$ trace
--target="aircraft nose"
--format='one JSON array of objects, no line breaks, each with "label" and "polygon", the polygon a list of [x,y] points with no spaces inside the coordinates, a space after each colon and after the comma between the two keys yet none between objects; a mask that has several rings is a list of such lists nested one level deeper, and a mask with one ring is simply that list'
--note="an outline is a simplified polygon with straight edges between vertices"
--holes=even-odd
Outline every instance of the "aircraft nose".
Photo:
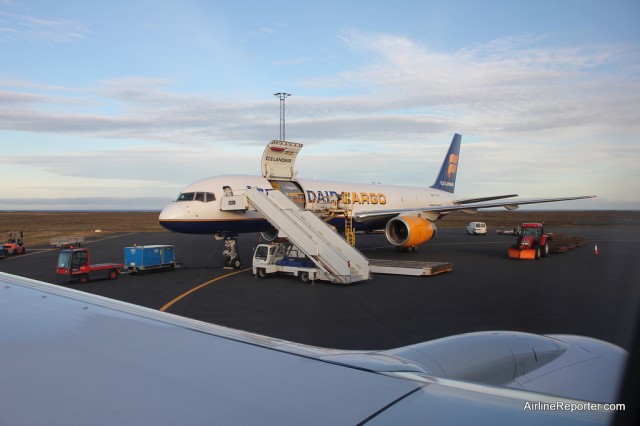
[{"label": "aircraft nose", "polygon": [[164,209],[160,212],[159,219],[161,221],[165,220],[169,220],[184,219],[184,212],[181,206],[174,202],[173,202],[162,208]]}]

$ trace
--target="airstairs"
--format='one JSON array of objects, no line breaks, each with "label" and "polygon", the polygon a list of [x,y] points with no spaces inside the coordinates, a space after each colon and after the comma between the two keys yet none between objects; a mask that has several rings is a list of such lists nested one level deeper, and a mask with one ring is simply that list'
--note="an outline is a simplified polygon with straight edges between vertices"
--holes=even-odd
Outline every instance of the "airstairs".
[{"label": "airstairs", "polygon": [[331,228],[322,220],[310,211],[302,209],[281,192],[277,190],[261,191],[256,188],[248,188],[245,192],[246,199],[279,231],[279,236],[287,238],[307,256],[330,278],[332,282],[345,284],[370,279],[369,260]]}]

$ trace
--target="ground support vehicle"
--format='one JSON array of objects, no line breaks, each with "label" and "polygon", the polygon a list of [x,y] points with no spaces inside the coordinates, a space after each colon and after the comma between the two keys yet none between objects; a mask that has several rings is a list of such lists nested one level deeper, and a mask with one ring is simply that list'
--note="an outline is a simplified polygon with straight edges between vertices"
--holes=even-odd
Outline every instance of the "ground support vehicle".
[{"label": "ground support vehicle", "polygon": [[516,230],[516,244],[511,246],[508,250],[508,257],[514,259],[527,259],[534,260],[548,255],[549,251],[549,244],[552,239],[551,235],[546,233],[542,223],[522,223]]},{"label": "ground support vehicle", "polygon": [[[313,260],[306,256],[294,245],[287,241],[280,241],[267,244],[261,244],[255,249],[253,260],[253,274],[259,278],[265,278],[274,273],[283,273],[299,277],[302,282],[307,282],[319,280],[336,282],[330,274],[323,271],[314,264]],[[445,262],[428,262],[368,259],[370,271],[375,274],[386,274],[416,276],[432,276],[453,270],[453,264]]]},{"label": "ground support vehicle", "polygon": [[482,222],[470,222],[467,227],[466,230],[468,235],[480,235],[485,236],[487,231],[486,223]]},{"label": "ground support vehicle", "polygon": [[24,244],[23,231],[7,231],[5,242],[3,243],[3,247],[6,254],[13,255],[23,254],[26,250]]},{"label": "ground support vehicle", "polygon": [[72,236],[68,237],[63,237],[50,238],[50,245],[57,248],[68,247],[74,246],[72,247],[78,247],[85,243],[85,238],[77,236],[75,237]]},{"label": "ground support vehicle", "polygon": [[61,250],[59,255],[58,262],[56,269],[56,275],[59,281],[78,281],[82,283],[86,283],[91,279],[98,277],[108,278],[110,280],[116,279],[120,273],[123,267],[123,263],[112,263],[90,264],[90,252],[88,248],[76,248],[72,247],[70,248]]},{"label": "ground support vehicle", "polygon": [[133,246],[124,248],[124,268],[132,273],[136,273],[141,271],[156,270],[173,270],[179,265],[175,260],[175,250],[173,245],[150,245],[148,246]]},{"label": "ground support vehicle", "polygon": [[559,234],[553,234],[553,240],[550,245],[550,253],[563,253],[576,248],[582,246],[587,243],[585,237],[571,235]]},{"label": "ground support vehicle", "polygon": [[279,273],[283,273],[296,276],[304,283],[319,280],[332,281],[331,277],[327,276],[323,271],[316,267],[313,261],[307,257],[295,246],[288,242],[279,242],[281,243],[259,244],[256,248],[253,259],[253,274],[259,278],[267,278],[270,274]]},{"label": "ground support vehicle", "polygon": [[446,262],[431,262],[417,261],[395,260],[373,259],[369,259],[369,265],[370,269],[373,274],[387,274],[413,276],[429,276],[438,275],[442,273],[453,271],[453,264]]}]

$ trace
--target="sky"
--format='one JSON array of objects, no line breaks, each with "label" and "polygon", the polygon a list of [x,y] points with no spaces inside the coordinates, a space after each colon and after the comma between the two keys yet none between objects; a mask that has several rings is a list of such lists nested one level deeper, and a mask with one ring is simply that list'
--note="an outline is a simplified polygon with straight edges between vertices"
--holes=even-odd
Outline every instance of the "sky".
[{"label": "sky", "polygon": [[304,144],[296,165],[300,178],[422,186],[432,185],[454,132],[463,134],[456,189],[460,198],[515,193],[527,198],[597,194],[596,199],[553,204],[555,209],[640,209],[640,0],[437,1],[331,1],[112,0],[107,2],[27,0],[0,0],[0,210],[107,209],[159,210],[192,181],[220,174],[260,174],[260,158],[267,142],[280,136],[280,103],[274,92],[291,93],[286,100],[286,139]]}]

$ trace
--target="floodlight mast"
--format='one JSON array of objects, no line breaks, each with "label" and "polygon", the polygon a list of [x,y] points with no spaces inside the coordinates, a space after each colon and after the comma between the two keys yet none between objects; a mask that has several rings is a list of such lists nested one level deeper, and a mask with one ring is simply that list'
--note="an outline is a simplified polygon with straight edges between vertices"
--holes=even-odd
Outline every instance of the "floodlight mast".
[{"label": "floodlight mast", "polygon": [[283,141],[285,140],[285,101],[287,97],[291,96],[291,93],[279,92],[273,95],[278,97],[280,101],[280,140]]}]

